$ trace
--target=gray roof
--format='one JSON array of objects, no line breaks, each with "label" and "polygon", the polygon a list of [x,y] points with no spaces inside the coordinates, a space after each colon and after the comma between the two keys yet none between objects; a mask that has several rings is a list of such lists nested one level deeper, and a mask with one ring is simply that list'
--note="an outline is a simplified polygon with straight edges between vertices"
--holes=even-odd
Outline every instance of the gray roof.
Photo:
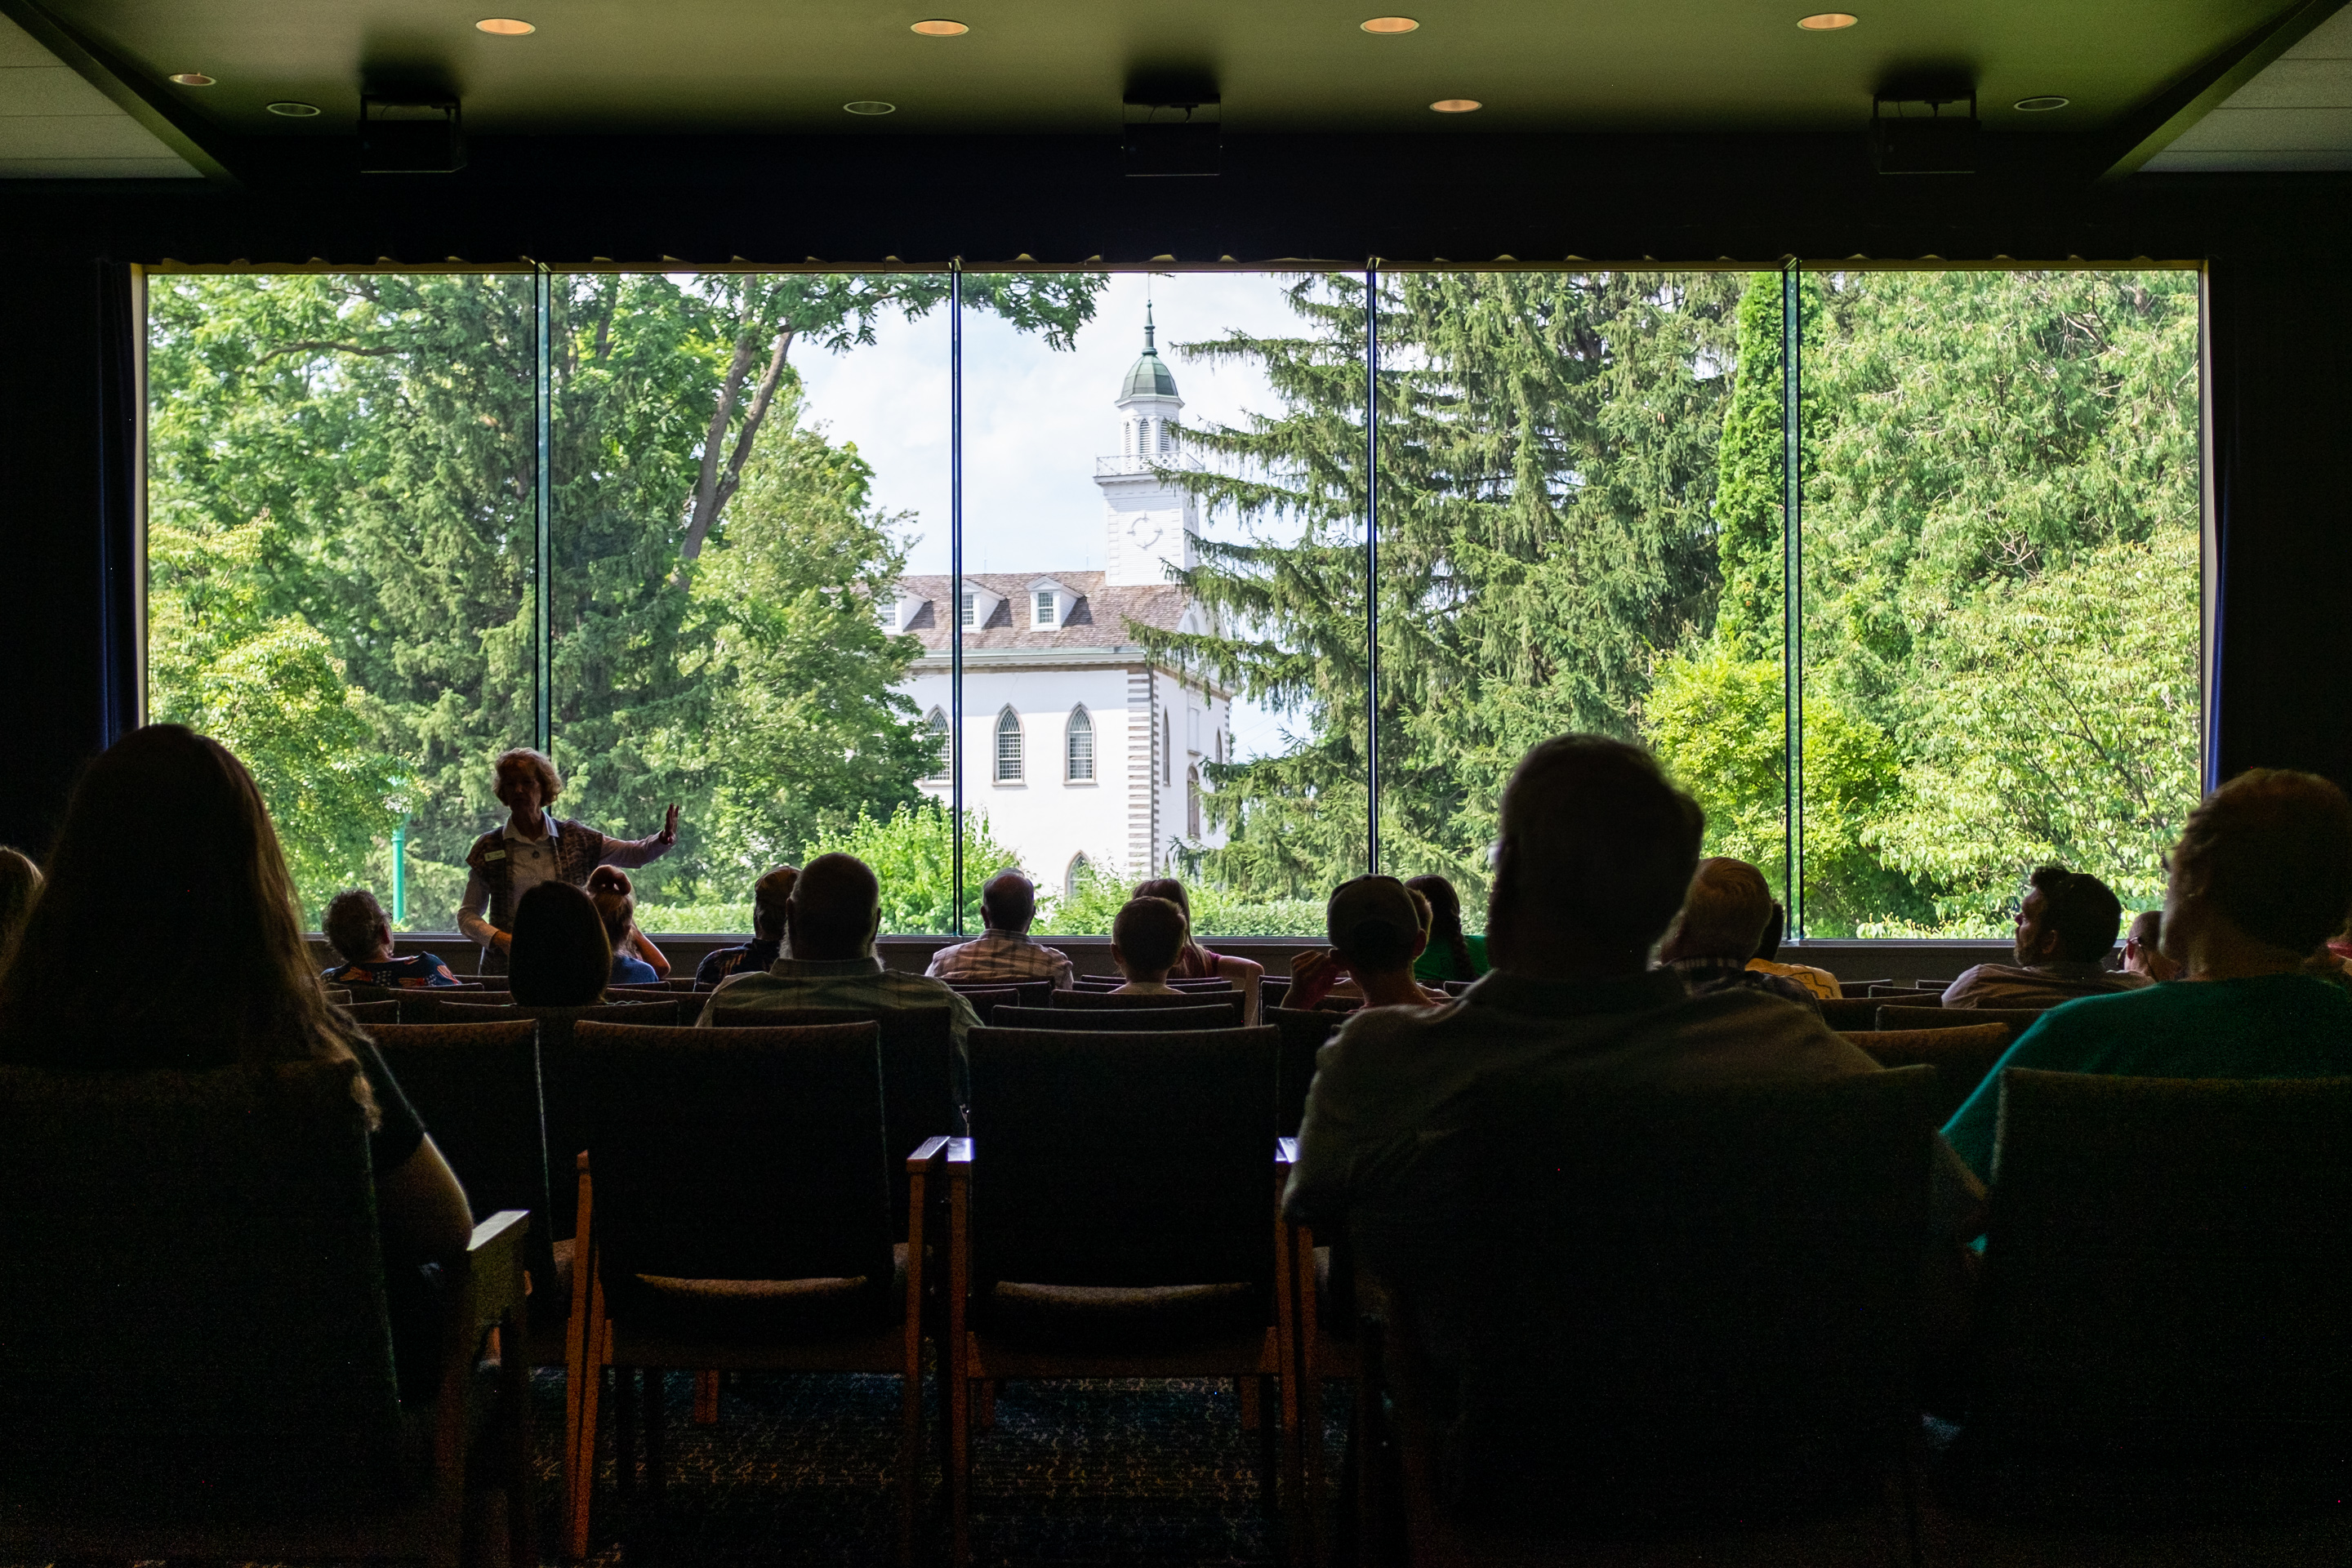
[{"label": "gray roof", "polygon": [[[1110,586],[1100,571],[1059,571],[1052,573],[967,574],[965,578],[1001,596],[1002,601],[983,626],[965,631],[965,649],[1015,649],[1102,648],[1133,644],[1125,627],[1129,620],[1166,630],[1175,630],[1188,603],[1183,590],[1177,585]],[[919,638],[928,652],[948,651],[954,603],[947,575],[911,575],[899,580],[904,593],[929,603],[912,617],[906,633]],[[1060,628],[1042,629],[1031,626],[1030,585],[1048,576],[1076,597]]]}]

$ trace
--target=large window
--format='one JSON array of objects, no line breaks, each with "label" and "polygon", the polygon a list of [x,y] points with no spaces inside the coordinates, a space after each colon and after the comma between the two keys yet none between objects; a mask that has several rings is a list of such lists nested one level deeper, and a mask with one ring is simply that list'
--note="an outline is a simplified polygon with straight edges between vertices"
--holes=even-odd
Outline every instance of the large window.
[{"label": "large window", "polygon": [[149,287],[151,712],[216,733],[254,766],[313,915],[341,887],[373,886],[407,931],[452,927],[470,841],[499,820],[489,762],[512,744],[548,748],[568,781],[558,812],[635,837],[681,805],[678,847],[635,875],[649,930],[745,930],[751,882],[771,865],[844,848],[883,871],[888,931],[976,930],[978,887],[1003,867],[1027,867],[1045,896],[1042,930],[1098,933],[1138,878],[1185,876],[1205,933],[1318,933],[1329,888],[1369,868],[1449,876],[1479,930],[1499,787],[1528,744],[1571,729],[1646,742],[1708,809],[1710,849],[1762,866],[1801,936],[1997,935],[2025,872],[2046,860],[2100,874],[2136,909],[2161,893],[2161,856],[2200,785],[2199,278],[2188,269],[1623,271],[1502,268],[1364,272],[491,271],[158,275]]}]

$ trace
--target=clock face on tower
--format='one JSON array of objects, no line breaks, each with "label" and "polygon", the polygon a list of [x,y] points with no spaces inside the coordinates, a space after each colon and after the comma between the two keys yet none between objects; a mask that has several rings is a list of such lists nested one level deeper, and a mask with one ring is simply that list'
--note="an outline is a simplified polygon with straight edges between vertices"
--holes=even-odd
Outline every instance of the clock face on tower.
[{"label": "clock face on tower", "polygon": [[1129,537],[1138,547],[1148,550],[1154,546],[1162,536],[1163,528],[1156,519],[1148,514],[1138,518],[1129,527]]}]

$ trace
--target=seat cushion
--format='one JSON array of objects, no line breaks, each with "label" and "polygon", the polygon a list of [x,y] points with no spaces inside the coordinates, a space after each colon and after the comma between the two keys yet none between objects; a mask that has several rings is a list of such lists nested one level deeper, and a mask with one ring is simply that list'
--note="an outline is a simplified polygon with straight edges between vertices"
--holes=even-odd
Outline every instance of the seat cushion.
[{"label": "seat cushion", "polygon": [[899,1321],[903,1317],[908,1253],[906,1243],[893,1245],[893,1276],[887,1282],[864,1277],[781,1280],[691,1279],[638,1274],[609,1282],[609,1307],[616,1326],[632,1335],[667,1339],[762,1342],[819,1340],[869,1332]]},{"label": "seat cushion", "polygon": [[972,1327],[982,1333],[1029,1347],[1143,1352],[1176,1350],[1265,1328],[1271,1320],[1263,1289],[1249,1283],[1129,1288],[1069,1286],[1001,1282],[976,1294],[972,1306]]}]

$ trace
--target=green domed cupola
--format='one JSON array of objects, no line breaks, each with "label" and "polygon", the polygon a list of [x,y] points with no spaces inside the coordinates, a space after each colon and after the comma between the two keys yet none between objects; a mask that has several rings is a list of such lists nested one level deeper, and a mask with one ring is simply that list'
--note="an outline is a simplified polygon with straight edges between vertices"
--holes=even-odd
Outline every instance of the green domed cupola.
[{"label": "green domed cupola", "polygon": [[1139,397],[1177,397],[1178,394],[1171,372],[1157,353],[1150,307],[1148,303],[1143,351],[1126,374],[1118,401],[1122,403]]}]

